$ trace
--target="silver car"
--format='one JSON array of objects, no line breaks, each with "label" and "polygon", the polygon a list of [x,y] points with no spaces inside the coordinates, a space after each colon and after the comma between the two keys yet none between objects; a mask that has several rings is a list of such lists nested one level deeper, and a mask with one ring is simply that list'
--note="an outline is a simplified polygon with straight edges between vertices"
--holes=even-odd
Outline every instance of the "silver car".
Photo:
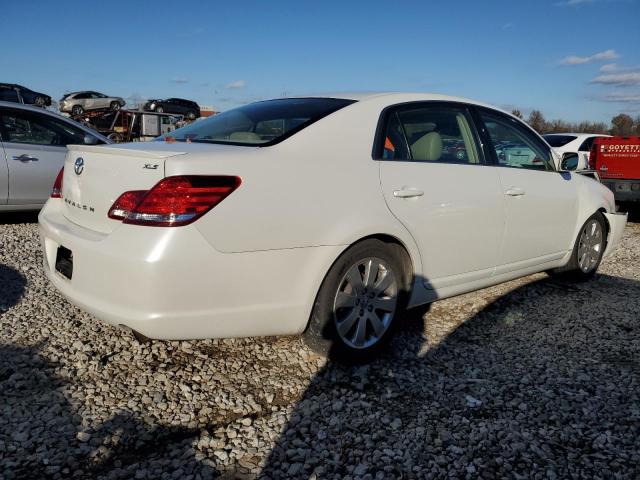
[{"label": "silver car", "polygon": [[59,103],[59,108],[61,112],[69,113],[75,116],[80,115],[86,111],[94,110],[109,109],[114,111],[118,110],[126,104],[125,100],[120,97],[116,97],[108,96],[98,92],[92,91],[84,91],[65,94]]},{"label": "silver car", "polygon": [[27,210],[40,209],[50,195],[54,182],[64,163],[68,144],[84,144],[91,145],[114,143],[100,134],[76,122],[44,109],[8,102],[0,102],[0,211]]}]

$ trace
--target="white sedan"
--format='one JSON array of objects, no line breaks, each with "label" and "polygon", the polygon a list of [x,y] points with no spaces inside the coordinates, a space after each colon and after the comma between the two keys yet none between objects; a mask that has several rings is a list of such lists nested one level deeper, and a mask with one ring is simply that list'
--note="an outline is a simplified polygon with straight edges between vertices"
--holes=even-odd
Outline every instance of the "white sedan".
[{"label": "white sedan", "polygon": [[554,149],[561,159],[565,153],[576,153],[578,157],[577,169],[588,169],[590,152],[592,146],[595,139],[599,137],[608,137],[610,135],[581,133],[557,133],[553,134],[545,134],[543,137]]},{"label": "white sedan", "polygon": [[71,301],[106,322],[130,328],[142,336],[158,339],[187,339],[303,333],[310,346],[318,352],[355,360],[370,358],[389,340],[395,325],[403,320],[403,310],[541,271],[548,271],[580,280],[592,278],[602,259],[618,245],[627,217],[616,213],[612,191],[591,179],[559,168],[548,144],[528,126],[508,113],[468,100],[437,95],[396,93],[279,99],[253,103],[187,126],[150,143],[70,147],[61,179],[40,215],[45,270],[51,282]]}]

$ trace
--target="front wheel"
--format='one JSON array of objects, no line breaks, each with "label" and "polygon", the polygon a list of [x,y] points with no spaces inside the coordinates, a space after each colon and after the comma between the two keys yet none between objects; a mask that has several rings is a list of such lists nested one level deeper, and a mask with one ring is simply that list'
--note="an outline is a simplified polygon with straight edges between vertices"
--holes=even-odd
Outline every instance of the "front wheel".
[{"label": "front wheel", "polygon": [[320,355],[353,363],[359,363],[372,359],[388,342],[392,336],[396,321],[396,314],[404,309],[409,282],[401,260],[392,246],[378,240],[370,239],[355,245],[341,255],[331,268],[321,286],[316,299],[308,328],[304,334],[305,341],[310,348]]},{"label": "front wheel", "polygon": [[164,111],[163,107],[159,106],[157,106],[155,110],[157,114],[158,113],[163,113]]},{"label": "front wheel", "polygon": [[121,106],[120,102],[114,101],[110,103],[110,108],[112,111],[116,111],[120,110]]},{"label": "front wheel", "polygon": [[550,272],[553,275],[563,276],[575,281],[586,281],[592,278],[595,274],[601,262],[606,245],[606,222],[603,215],[598,211],[588,219],[579,231],[569,262],[563,267],[555,269]]},{"label": "front wheel", "polygon": [[74,105],[71,112],[73,116],[75,116],[80,115],[84,113],[84,109],[82,106],[78,105]]}]

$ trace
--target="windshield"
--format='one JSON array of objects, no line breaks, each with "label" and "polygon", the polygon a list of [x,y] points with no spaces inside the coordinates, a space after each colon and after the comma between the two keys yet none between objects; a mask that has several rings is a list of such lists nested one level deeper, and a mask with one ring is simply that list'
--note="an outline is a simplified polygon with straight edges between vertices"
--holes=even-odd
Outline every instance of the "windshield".
[{"label": "windshield", "polygon": [[205,120],[198,121],[160,137],[156,140],[164,140],[169,136],[178,141],[185,141],[219,143],[250,146],[264,146],[276,143],[293,134],[320,119],[355,101],[331,98],[287,98],[258,102],[247,105],[216,115]]},{"label": "windshield", "polygon": [[561,147],[576,139],[578,136],[564,135],[544,135],[543,138],[547,141],[550,146],[555,147]]}]

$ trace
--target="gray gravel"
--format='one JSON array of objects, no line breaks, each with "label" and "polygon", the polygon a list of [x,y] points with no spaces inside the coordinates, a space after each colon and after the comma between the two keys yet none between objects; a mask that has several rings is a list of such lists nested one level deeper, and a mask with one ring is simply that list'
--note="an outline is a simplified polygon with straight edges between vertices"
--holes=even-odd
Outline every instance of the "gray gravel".
[{"label": "gray gravel", "polygon": [[127,333],[103,324],[67,303],[43,278],[36,223],[19,223],[24,217],[6,216],[0,220],[0,478],[107,478],[111,479],[300,478],[380,479],[385,478],[640,478],[640,224],[629,225],[620,251],[602,264],[600,276],[588,284],[572,285],[554,281],[541,274],[434,304],[422,321],[410,321],[385,357],[368,366],[347,369],[315,357],[297,338],[242,339],[139,344]]}]

